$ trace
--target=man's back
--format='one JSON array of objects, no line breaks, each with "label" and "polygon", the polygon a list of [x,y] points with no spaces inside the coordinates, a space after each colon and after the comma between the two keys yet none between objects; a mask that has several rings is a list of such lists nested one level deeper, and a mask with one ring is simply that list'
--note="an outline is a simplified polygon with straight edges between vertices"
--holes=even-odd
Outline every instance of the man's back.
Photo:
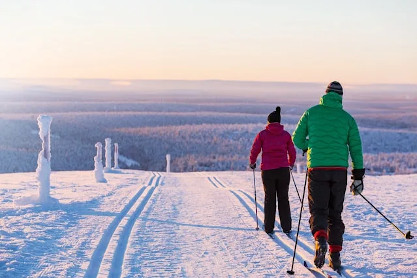
[{"label": "man's back", "polygon": [[331,92],[322,97],[319,105],[314,106],[307,110],[301,118],[293,135],[294,144],[301,149],[308,149],[307,165],[309,168],[316,167],[348,167],[348,156],[350,150],[353,161],[363,167],[363,162],[357,157],[362,157],[361,142],[359,132],[355,121],[351,115],[343,110],[341,95]]}]

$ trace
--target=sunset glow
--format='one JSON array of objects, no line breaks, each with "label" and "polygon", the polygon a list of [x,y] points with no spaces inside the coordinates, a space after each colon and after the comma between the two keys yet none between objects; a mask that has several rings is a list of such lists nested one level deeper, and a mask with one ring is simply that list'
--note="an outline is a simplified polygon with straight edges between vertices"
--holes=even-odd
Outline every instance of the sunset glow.
[{"label": "sunset glow", "polygon": [[326,82],[330,80],[340,80],[346,83],[417,83],[417,30],[417,1],[294,1],[253,1],[249,0],[151,1],[46,1],[9,1],[0,4],[0,78],[85,78],[134,79],[169,79],[192,80],[208,79],[305,82]]}]

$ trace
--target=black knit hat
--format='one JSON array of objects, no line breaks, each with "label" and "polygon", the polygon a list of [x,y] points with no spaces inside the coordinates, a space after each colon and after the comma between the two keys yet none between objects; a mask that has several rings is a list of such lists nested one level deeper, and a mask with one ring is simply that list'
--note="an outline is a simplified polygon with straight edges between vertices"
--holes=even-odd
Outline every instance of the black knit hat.
[{"label": "black knit hat", "polygon": [[336,81],[331,82],[327,87],[326,92],[327,93],[331,91],[338,93],[339,95],[343,95],[343,89],[340,83]]},{"label": "black knit hat", "polygon": [[267,119],[269,123],[273,123],[276,122],[280,123],[281,119],[281,114],[280,116],[281,108],[278,106],[277,106],[275,111],[274,111],[268,115],[268,119]]}]

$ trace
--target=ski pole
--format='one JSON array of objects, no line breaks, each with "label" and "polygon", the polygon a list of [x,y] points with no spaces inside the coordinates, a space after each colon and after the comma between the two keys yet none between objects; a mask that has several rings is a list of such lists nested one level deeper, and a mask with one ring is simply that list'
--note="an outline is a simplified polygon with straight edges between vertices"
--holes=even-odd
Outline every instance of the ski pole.
[{"label": "ski pole", "polygon": [[302,202],[301,199],[298,189],[296,185],[295,180],[292,173],[292,169],[290,167],[290,172],[294,185],[296,189],[297,194],[299,198],[300,202]]},{"label": "ski pole", "polygon": [[306,186],[307,182],[308,170],[307,168],[305,179],[304,187],[303,192],[303,196],[301,200],[301,206],[299,215],[299,219],[298,224],[296,238],[293,255],[291,268],[292,269],[287,271],[288,274],[293,275],[294,273],[293,269],[295,257],[298,240],[300,225],[303,208],[303,204],[305,193]]},{"label": "ski pole", "polygon": [[410,231],[409,231],[406,233],[405,233],[402,231],[391,221],[381,212],[367,199],[361,194],[362,193],[356,192],[367,202],[380,214],[391,224],[407,239],[411,239],[415,237],[413,236],[412,236]]},{"label": "ski pole", "polygon": [[253,180],[254,188],[255,204],[256,220],[256,230],[259,230],[258,222],[257,207],[256,189],[255,182],[255,169],[253,169]]}]

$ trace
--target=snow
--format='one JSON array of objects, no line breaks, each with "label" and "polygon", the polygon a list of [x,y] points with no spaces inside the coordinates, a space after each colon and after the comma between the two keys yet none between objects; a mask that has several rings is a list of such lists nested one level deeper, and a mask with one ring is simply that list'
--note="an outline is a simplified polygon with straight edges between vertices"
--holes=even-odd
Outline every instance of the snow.
[{"label": "snow", "polygon": [[95,165],[94,172],[96,182],[104,183],[108,182],[107,181],[104,176],[104,171],[102,161],[102,144],[101,142],[97,142],[95,145],[97,152],[96,156],[94,158],[94,167]]},{"label": "snow", "polygon": [[[278,222],[275,228],[277,238],[271,239],[261,229],[257,231],[254,199],[253,176],[251,171],[172,173],[120,169],[118,173],[105,173],[106,183],[96,183],[93,171],[64,171],[51,173],[51,196],[59,201],[48,205],[29,203],[25,205],[16,204],[16,200],[32,196],[38,191],[38,184],[35,173],[22,173],[0,174],[0,277],[276,277],[290,277],[287,273],[291,265],[300,204],[294,185],[290,184],[290,199],[294,231],[291,239],[281,232]],[[352,196],[347,188],[343,217],[346,227],[342,257],[345,277],[415,277],[417,270],[417,239],[407,240],[390,224],[359,196]],[[415,188],[416,174],[399,176],[366,176],[363,194],[394,223],[405,232],[409,230],[415,235],[417,224],[417,206]],[[305,201],[294,268],[295,277],[324,277],[319,273],[313,273],[302,266],[303,260],[312,263],[314,245],[308,224],[308,208]],[[260,173],[256,171],[256,181],[259,227],[263,226],[263,194]],[[305,173],[294,173],[295,182],[301,195],[304,184]],[[330,271],[326,265],[325,271]]]},{"label": "snow", "polygon": [[39,135],[42,141],[42,149],[38,156],[38,166],[36,170],[37,176],[38,181],[40,182],[39,187],[39,201],[45,203],[49,201],[50,195],[50,182],[51,166],[50,135],[50,126],[52,121],[52,117],[45,115],[41,115],[37,118],[39,129]]},{"label": "snow", "polygon": [[39,115],[37,119],[39,128],[39,135],[42,141],[42,150],[39,152],[38,157],[36,173],[37,180],[39,181],[39,194],[22,198],[16,200],[15,203],[19,205],[36,204],[41,204],[46,205],[55,203],[58,201],[55,199],[50,197],[50,186],[51,164],[50,136],[50,126],[52,121],[52,117],[45,115]]},{"label": "snow", "polygon": [[119,158],[118,143],[114,143],[114,165],[113,169],[116,170],[120,169],[118,165]]},{"label": "snow", "polygon": [[106,173],[110,171],[111,169],[111,155],[112,157],[111,150],[111,138],[106,138],[105,141],[105,163],[104,172]]},{"label": "snow", "polygon": [[52,121],[52,117],[45,115],[39,115],[37,119],[39,128],[39,135],[41,139],[42,139],[49,134],[50,130],[50,126]]}]

